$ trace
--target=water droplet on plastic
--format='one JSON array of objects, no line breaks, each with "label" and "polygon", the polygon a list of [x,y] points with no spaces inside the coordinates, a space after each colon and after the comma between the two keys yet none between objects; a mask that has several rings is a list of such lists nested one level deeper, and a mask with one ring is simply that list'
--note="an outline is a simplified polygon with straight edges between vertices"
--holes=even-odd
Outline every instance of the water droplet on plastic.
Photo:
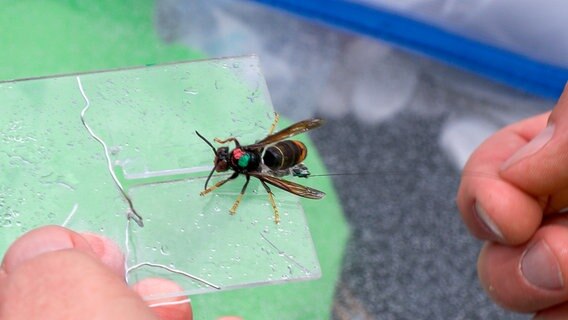
[{"label": "water droplet on plastic", "polygon": [[161,254],[165,256],[171,255],[170,254],[169,249],[167,245],[161,245],[160,250]]},{"label": "water droplet on plastic", "polygon": [[184,91],[185,93],[193,95],[197,95],[198,93],[197,91],[191,88],[188,88],[184,89]]},{"label": "water droplet on plastic", "polygon": [[113,146],[109,148],[111,150],[109,150],[111,155],[117,155],[121,150],[122,149],[118,146]]},{"label": "water droplet on plastic", "polygon": [[10,219],[3,219],[2,222],[1,226],[2,225],[4,227],[11,227],[12,225],[12,220]]}]

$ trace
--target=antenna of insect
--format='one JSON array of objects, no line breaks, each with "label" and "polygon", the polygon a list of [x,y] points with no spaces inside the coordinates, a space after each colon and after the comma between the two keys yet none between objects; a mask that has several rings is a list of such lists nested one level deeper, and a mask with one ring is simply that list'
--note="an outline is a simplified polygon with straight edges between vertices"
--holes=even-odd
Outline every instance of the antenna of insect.
[{"label": "antenna of insect", "polygon": [[[206,143],[210,146],[214,153],[216,157],[215,159],[217,159],[218,155],[216,150],[214,146],[205,138],[196,130],[195,133]],[[209,183],[210,179],[215,171],[216,167],[217,167],[217,163],[215,163],[215,164],[208,176],[205,183],[205,187],[203,188],[207,189],[208,181]]]}]

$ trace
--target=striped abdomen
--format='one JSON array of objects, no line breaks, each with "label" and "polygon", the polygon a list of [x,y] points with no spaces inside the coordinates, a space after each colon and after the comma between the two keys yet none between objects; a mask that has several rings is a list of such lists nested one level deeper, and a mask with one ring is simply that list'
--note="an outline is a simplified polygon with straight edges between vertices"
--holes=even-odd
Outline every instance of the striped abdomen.
[{"label": "striped abdomen", "polygon": [[267,148],[263,156],[263,163],[272,170],[282,170],[290,168],[302,162],[307,157],[307,149],[302,142],[294,140],[284,140],[286,141],[281,141]]}]

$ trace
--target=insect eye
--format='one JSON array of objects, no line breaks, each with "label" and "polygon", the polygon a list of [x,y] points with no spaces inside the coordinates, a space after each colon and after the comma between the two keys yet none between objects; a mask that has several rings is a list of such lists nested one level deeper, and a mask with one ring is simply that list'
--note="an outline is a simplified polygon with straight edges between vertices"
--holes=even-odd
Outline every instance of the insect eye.
[{"label": "insect eye", "polygon": [[217,162],[216,167],[216,171],[219,172],[223,172],[228,170],[227,160],[221,160]]},{"label": "insect eye", "polygon": [[226,159],[228,157],[229,149],[228,147],[221,147],[217,149],[217,153],[220,159]]}]

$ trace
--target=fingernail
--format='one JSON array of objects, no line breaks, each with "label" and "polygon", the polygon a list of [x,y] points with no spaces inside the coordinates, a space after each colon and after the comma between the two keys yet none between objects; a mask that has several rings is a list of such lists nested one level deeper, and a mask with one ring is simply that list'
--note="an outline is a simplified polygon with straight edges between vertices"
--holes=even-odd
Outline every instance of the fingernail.
[{"label": "fingernail", "polygon": [[2,267],[7,274],[25,262],[40,255],[50,252],[68,249],[77,249],[92,254],[92,249],[82,236],[63,227],[50,225],[38,228],[30,231],[18,238],[8,249],[4,255],[2,263]]},{"label": "fingernail", "polygon": [[543,239],[528,248],[522,256],[520,264],[520,269],[522,274],[527,281],[534,286],[542,289],[551,290],[563,289],[563,276],[556,258],[549,247]]},{"label": "fingernail", "polygon": [[31,259],[44,253],[67,249],[74,248],[74,243],[70,237],[63,234],[61,235],[57,234],[52,237],[46,238],[44,234],[32,231],[26,235],[25,241],[18,241],[10,248],[6,254],[3,265],[4,270],[7,272],[16,268],[23,263]]},{"label": "fingernail", "polygon": [[552,138],[554,131],[554,124],[550,124],[544,129],[535,137],[527,144],[520,149],[516,152],[508,159],[501,165],[501,170],[505,170],[516,163],[525,158],[534,154],[542,148]]},{"label": "fingernail", "polygon": [[476,201],[473,207],[473,211],[477,219],[480,224],[484,228],[486,232],[494,237],[494,240],[503,240],[504,238],[502,233],[498,227],[479,203]]}]

